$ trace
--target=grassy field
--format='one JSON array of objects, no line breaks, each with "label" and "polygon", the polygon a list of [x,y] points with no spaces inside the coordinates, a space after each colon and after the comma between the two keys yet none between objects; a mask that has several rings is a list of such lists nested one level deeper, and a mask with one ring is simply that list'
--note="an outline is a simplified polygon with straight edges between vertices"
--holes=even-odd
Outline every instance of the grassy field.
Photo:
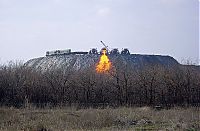
[{"label": "grassy field", "polygon": [[96,131],[105,130],[111,130],[115,131],[122,130],[149,131],[147,130],[156,131],[175,131],[173,130],[182,131],[196,131],[200,130],[200,109],[196,108],[189,108],[185,109],[181,108],[176,108],[168,110],[163,109],[159,111],[152,109],[148,107],[134,108],[127,108],[123,107],[114,109],[110,108],[102,109],[80,109],[70,108],[38,109],[30,108],[25,109],[5,108],[1,107],[0,110],[0,130],[5,131],[14,131],[18,130],[31,131],[64,131],[73,130],[77,131],[92,130],[98,130]]}]

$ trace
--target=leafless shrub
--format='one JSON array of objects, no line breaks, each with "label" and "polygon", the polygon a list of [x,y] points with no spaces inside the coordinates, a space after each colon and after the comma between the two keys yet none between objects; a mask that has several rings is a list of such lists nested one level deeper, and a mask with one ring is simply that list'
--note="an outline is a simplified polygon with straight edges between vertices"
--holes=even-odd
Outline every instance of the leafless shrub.
[{"label": "leafless shrub", "polygon": [[149,65],[141,67],[140,68],[131,66],[126,63],[115,63],[114,66],[110,72],[103,74],[99,74],[95,72],[94,68],[88,68],[84,70],[76,71],[72,70],[72,68],[63,68],[51,70],[44,72],[27,67],[20,63],[14,63],[12,62],[7,65],[0,65],[0,102],[1,106],[30,107],[47,107],[51,108],[56,106],[57,107],[77,105],[77,108],[86,108],[91,107],[98,108],[100,107],[105,108],[108,106],[114,107],[121,106],[159,106],[169,108],[175,106],[199,106],[200,102],[200,70],[198,66],[193,66],[189,65],[185,66],[181,65],[174,67],[168,67],[161,65]]}]

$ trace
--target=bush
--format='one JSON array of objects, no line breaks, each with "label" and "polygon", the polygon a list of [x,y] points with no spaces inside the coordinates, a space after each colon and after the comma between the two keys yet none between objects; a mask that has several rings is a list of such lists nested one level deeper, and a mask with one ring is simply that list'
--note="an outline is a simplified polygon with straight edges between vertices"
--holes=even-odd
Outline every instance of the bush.
[{"label": "bush", "polygon": [[35,70],[30,67],[26,67],[21,63],[11,63],[7,65],[1,65],[0,70],[0,100],[1,106],[7,106],[24,107],[28,103],[34,106],[41,107],[50,106],[48,107],[61,106],[66,106],[76,105],[81,108],[88,107],[100,107],[104,108],[108,106],[118,107],[119,106],[156,106],[158,105],[163,107],[184,106],[199,106],[200,102],[200,75],[199,67],[191,66],[185,66],[181,65],[176,67],[167,67],[156,65],[148,65],[141,69],[136,68],[121,64],[118,65],[109,72],[105,74],[99,74],[95,72],[94,68],[91,68],[80,71],[58,69],[50,70],[43,72],[39,70]]}]

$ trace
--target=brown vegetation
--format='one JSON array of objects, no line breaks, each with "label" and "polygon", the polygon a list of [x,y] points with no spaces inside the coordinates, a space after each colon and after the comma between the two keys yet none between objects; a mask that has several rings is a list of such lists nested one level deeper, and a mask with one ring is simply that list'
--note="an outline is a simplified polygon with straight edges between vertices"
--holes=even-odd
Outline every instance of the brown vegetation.
[{"label": "brown vegetation", "polygon": [[71,70],[74,68],[62,69],[56,69],[43,72],[39,70],[34,70],[19,63],[11,63],[8,65],[4,65],[0,66],[0,102],[1,106],[26,107],[28,103],[38,107],[43,107],[47,106],[51,107],[58,106],[66,106],[77,105],[81,108],[90,107],[104,107],[109,106],[113,107],[122,106],[154,106],[159,105],[168,108],[176,106],[199,106],[200,102],[200,74],[199,68],[188,66],[167,67],[156,65],[149,65],[142,68],[136,68],[119,62],[112,65],[115,65],[109,73],[101,74],[95,72],[95,68],[96,67],[78,71]]},{"label": "brown vegetation", "polygon": [[74,107],[75,108],[71,108],[66,108],[58,109],[40,109],[28,108],[24,109],[2,108],[0,110],[0,130],[5,130],[14,131],[18,130],[31,131],[40,131],[71,130],[79,131],[88,130],[111,130],[115,131],[122,130],[127,130],[134,131],[132,130],[141,131],[146,131],[150,130],[157,131],[166,131],[164,130],[172,131],[176,130],[181,131],[195,131],[200,130],[200,111],[196,108],[189,108],[185,109],[181,108],[174,108],[169,110],[165,110],[157,111],[148,107],[136,108],[120,108],[114,109],[110,108],[100,109],[82,109],[78,110]]}]

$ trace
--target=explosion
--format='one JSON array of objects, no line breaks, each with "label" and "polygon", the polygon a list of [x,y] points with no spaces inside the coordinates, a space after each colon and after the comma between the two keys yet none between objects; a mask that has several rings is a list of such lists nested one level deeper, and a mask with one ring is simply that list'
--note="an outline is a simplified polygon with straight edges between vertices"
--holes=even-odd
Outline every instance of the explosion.
[{"label": "explosion", "polygon": [[108,56],[106,54],[106,49],[103,49],[102,52],[102,56],[101,54],[100,60],[96,67],[96,71],[99,73],[105,73],[105,72],[109,71],[109,70],[111,67],[111,62],[109,60]]}]

